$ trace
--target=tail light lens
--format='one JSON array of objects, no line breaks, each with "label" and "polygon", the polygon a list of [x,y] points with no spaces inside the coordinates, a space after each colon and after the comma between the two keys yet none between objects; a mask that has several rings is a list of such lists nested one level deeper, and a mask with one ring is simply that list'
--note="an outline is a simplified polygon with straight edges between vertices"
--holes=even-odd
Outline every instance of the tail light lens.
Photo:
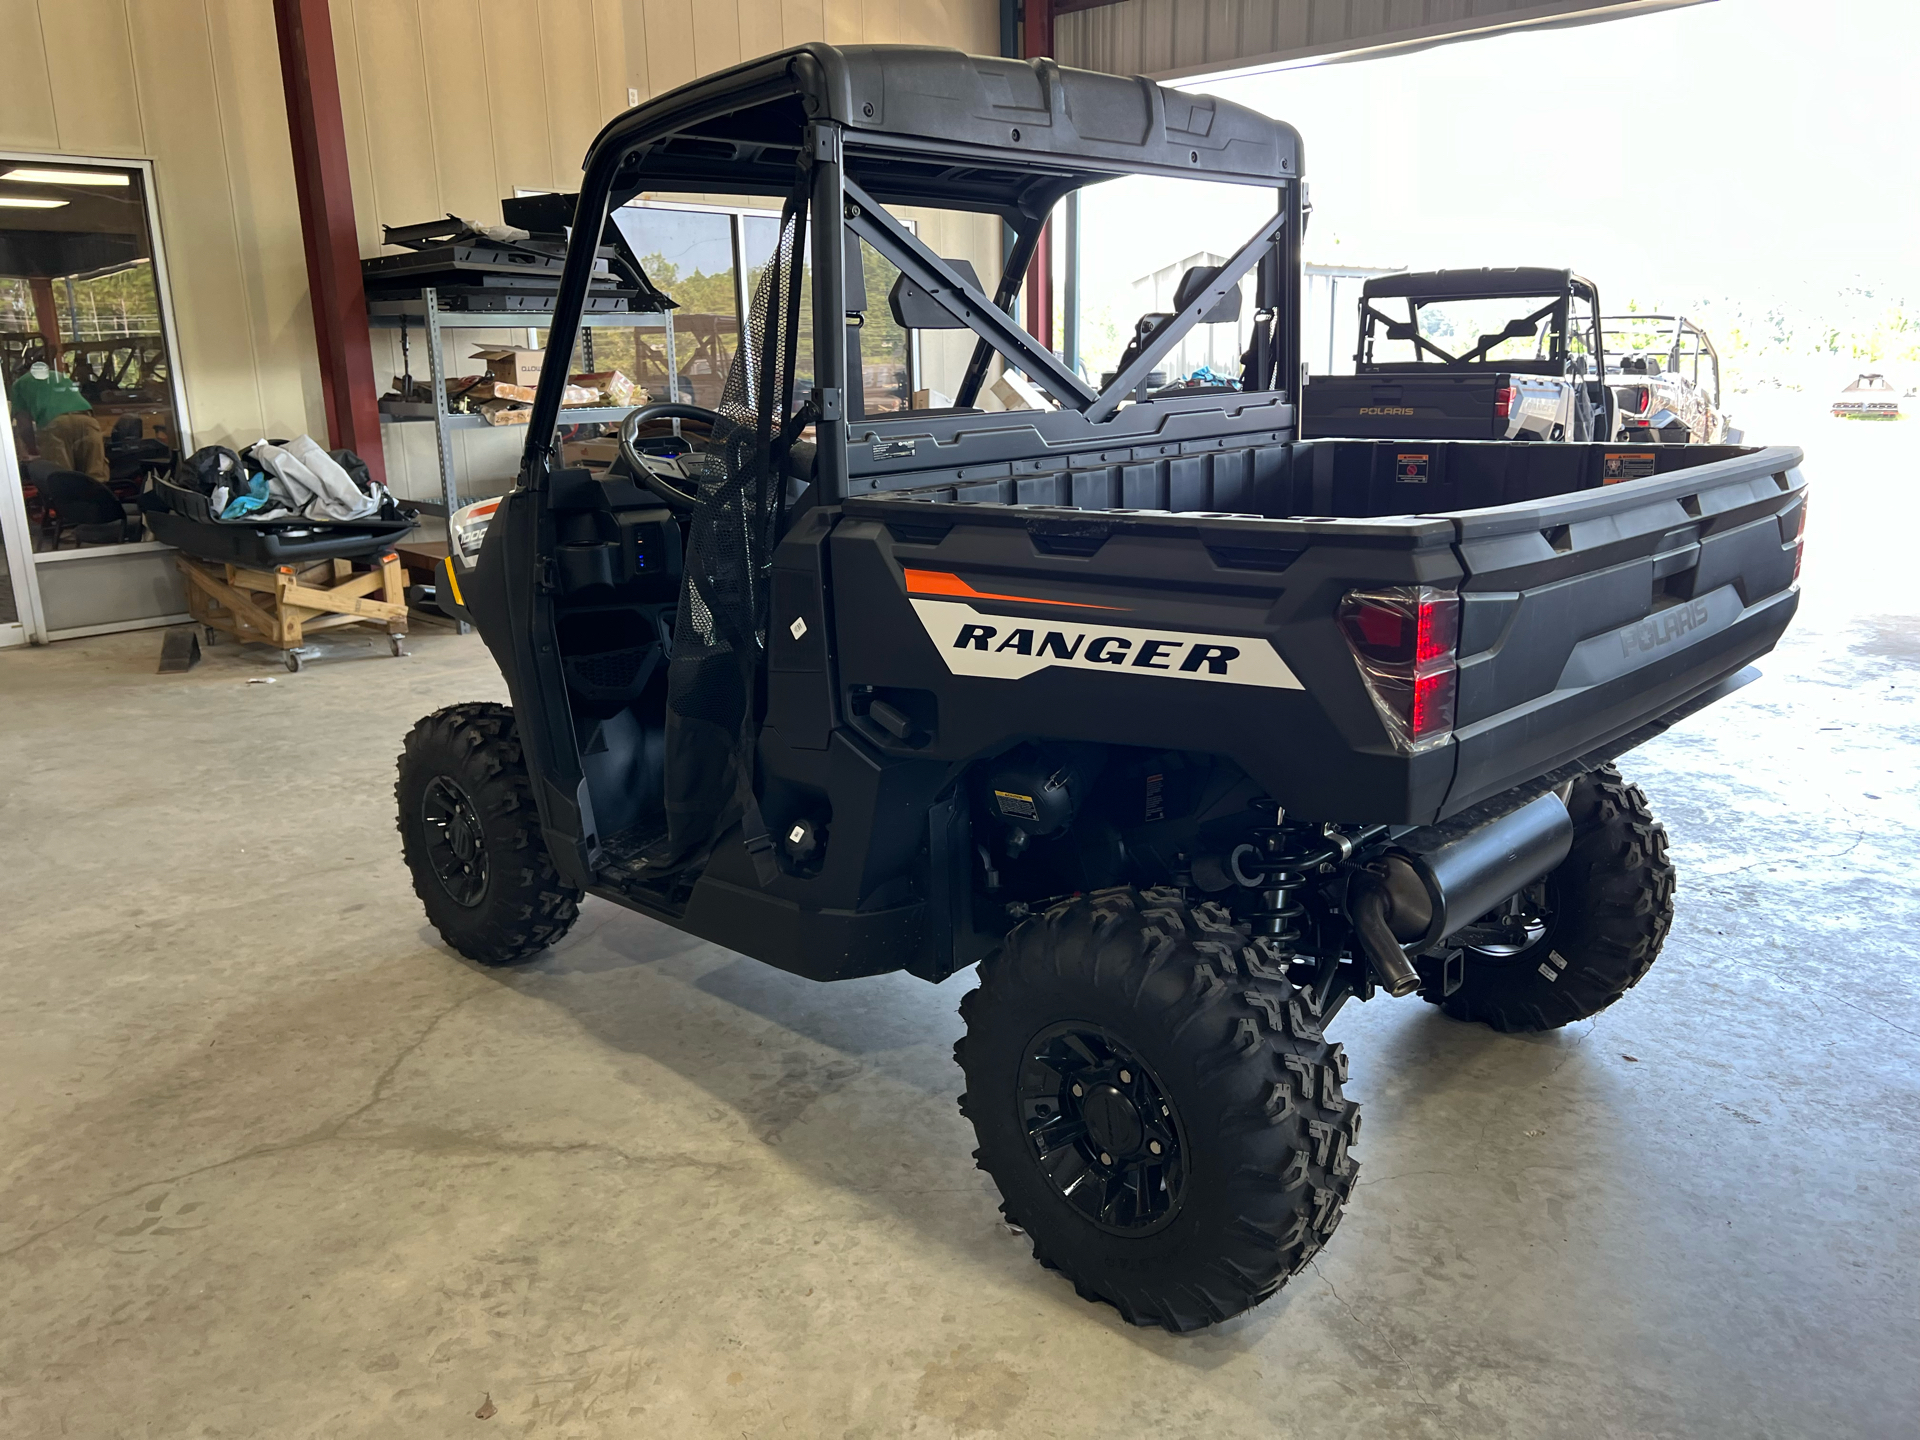
[{"label": "tail light lens", "polygon": [[1338,620],[1371,697],[1397,746],[1412,754],[1443,743],[1452,733],[1455,705],[1460,598],[1454,590],[1414,584],[1349,592],[1341,603]]},{"label": "tail light lens", "polygon": [[1806,541],[1806,529],[1810,496],[1803,496],[1799,509],[1793,541],[1795,550],[1792,583],[1796,583],[1800,580]]},{"label": "tail light lens", "polygon": [[449,520],[450,549],[464,569],[472,569],[477,561],[487,529],[501,502],[498,497],[463,507],[454,513]]},{"label": "tail light lens", "polygon": [[1496,392],[1494,404],[1494,414],[1496,418],[1509,418],[1518,402],[1518,390],[1512,386],[1502,386]]},{"label": "tail light lens", "polygon": [[1645,412],[1650,407],[1650,388],[1643,386],[1630,387],[1625,393],[1629,409],[1637,415]]}]

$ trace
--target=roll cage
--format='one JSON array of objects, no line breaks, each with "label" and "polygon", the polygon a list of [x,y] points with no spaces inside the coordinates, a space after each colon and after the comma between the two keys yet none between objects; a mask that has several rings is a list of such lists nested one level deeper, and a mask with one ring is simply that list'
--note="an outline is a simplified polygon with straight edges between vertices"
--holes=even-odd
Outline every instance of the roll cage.
[{"label": "roll cage", "polygon": [[[857,489],[894,488],[873,472],[881,446],[862,456],[858,478],[847,454],[850,438],[880,439],[905,427],[951,449],[950,460],[996,458],[1146,432],[1168,439],[1289,424],[1297,380],[1302,204],[1300,140],[1291,127],[1225,101],[1165,89],[1147,81],[921,47],[808,44],[717,73],[621,115],[602,130],[589,151],[574,220],[575,234],[600,235],[609,209],[648,189],[803,199],[809,214],[816,498],[831,504]],[[1107,386],[1096,391],[1012,320],[1013,303],[1054,205],[1082,186],[1133,173],[1271,187],[1276,211],[1177,311],[1154,320]],[[847,305],[847,252],[863,240],[977,340],[953,410],[870,420],[849,403],[849,359],[859,328]],[[1162,358],[1249,273],[1255,276],[1255,329],[1238,393],[1129,402]],[[556,423],[594,259],[593,245],[575,243],[563,271],[522,467],[522,486],[538,490],[555,462]],[[897,204],[997,214],[1011,230],[1003,265],[991,296],[927,247],[888,211]],[[1058,403],[1057,413],[1020,412],[1018,424],[971,412],[997,353]]]},{"label": "roll cage", "polygon": [[[1700,385],[1700,360],[1704,356],[1710,365],[1712,402],[1716,408],[1721,404],[1720,363],[1717,351],[1706,333],[1684,315],[1633,312],[1628,314],[1602,317],[1600,322],[1602,337],[1659,334],[1666,347],[1661,351],[1666,372],[1678,374],[1690,368],[1690,378],[1696,386]],[[1631,374],[1627,362],[1654,352],[1656,346],[1623,344],[1614,350],[1613,373]]]},{"label": "roll cage", "polygon": [[[1562,374],[1575,354],[1592,354],[1596,378],[1605,373],[1605,345],[1597,286],[1568,269],[1526,268],[1423,272],[1374,277],[1363,285],[1360,302],[1361,321],[1356,366],[1377,371],[1416,369],[1432,363],[1451,368],[1493,363],[1488,354],[1505,340],[1533,336],[1542,320],[1548,322],[1549,354],[1534,360],[1499,360],[1501,368],[1526,373]],[[1418,312],[1429,303],[1499,301],[1544,301],[1509,321],[1502,331],[1479,335],[1471,346],[1456,355],[1421,332]],[[1394,362],[1374,360],[1376,336],[1413,345],[1417,355],[1431,355],[1432,361]],[[1401,299],[1408,304],[1409,319],[1399,321],[1376,307],[1376,300]],[[1575,329],[1573,302],[1585,302],[1589,317],[1583,333]]]}]

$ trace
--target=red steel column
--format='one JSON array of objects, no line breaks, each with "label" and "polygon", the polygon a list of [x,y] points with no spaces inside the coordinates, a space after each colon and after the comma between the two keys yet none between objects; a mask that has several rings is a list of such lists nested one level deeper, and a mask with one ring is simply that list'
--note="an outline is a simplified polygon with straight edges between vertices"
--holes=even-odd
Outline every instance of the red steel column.
[{"label": "red steel column", "polygon": [[[1051,221],[1043,229],[1039,246],[1029,268],[1025,289],[1025,329],[1047,349],[1055,349],[1053,324],[1054,300]],[[1026,58],[1051,57],[1053,53],[1053,0],[1024,0],[1023,31],[1023,51]]]},{"label": "red steel column", "polygon": [[351,449],[365,459],[374,478],[385,481],[376,387],[328,5],[328,0],[273,0],[329,441],[331,447]]}]

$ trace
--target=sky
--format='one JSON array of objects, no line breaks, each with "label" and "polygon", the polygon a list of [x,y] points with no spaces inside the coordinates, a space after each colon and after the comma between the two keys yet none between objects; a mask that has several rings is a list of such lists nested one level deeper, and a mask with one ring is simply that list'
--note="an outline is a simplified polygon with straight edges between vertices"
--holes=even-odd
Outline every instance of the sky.
[{"label": "sky", "polygon": [[[1288,120],[1302,135],[1313,213],[1306,244],[1308,261],[1417,268],[1526,264],[1569,266],[1597,282],[1608,309],[1683,308],[1720,332],[1721,349],[1745,350],[1749,377],[1862,346],[1902,354],[1920,341],[1920,0],[1717,0],[1677,10],[1563,29],[1522,31],[1393,57],[1186,84]],[[1248,228],[1237,206],[1183,205],[1142,187],[1127,205],[1089,193],[1088,289],[1103,270],[1120,279],[1200,249],[1231,252]]]},{"label": "sky", "polygon": [[1707,4],[1577,27],[1519,32],[1367,62],[1317,66],[1195,86],[1290,121],[1302,134],[1315,212],[1308,257],[1392,264],[1563,263],[1612,274],[1616,286],[1692,289],[1706,271],[1763,282],[1783,268],[1913,273],[1920,264],[1920,73],[1920,4],[1899,0],[1713,0]]}]

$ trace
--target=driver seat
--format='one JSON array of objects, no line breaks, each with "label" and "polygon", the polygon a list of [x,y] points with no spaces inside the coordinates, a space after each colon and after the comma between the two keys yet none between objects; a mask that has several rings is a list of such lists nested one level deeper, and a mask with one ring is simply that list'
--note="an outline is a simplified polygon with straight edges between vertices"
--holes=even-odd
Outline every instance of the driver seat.
[{"label": "driver seat", "polygon": [[[1161,326],[1193,304],[1213,281],[1220,271],[1220,266],[1196,266],[1186,269],[1176,287],[1172,312],[1147,312],[1136,322],[1132,338],[1112,373],[1116,376],[1131,365]],[[1207,325],[1238,322],[1241,311],[1242,290],[1237,285],[1199,319],[1199,324]],[[1134,398],[1143,398],[1156,382],[1151,374],[1142,384]]]}]

